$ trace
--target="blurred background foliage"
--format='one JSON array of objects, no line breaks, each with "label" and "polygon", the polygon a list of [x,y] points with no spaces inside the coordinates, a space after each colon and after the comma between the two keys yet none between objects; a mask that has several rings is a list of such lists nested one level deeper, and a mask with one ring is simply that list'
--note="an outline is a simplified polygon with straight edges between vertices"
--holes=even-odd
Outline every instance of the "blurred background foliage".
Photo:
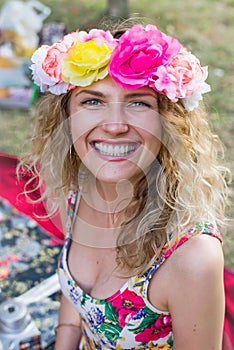
[{"label": "blurred background foliage", "polygon": [[[169,0],[128,0],[119,0],[128,12],[126,16],[144,18],[144,22],[156,24],[160,29],[168,34],[176,37],[195,54],[200,58],[202,65],[209,65],[209,71],[208,83],[212,85],[212,92],[205,96],[210,122],[214,132],[220,136],[225,148],[225,155],[228,167],[234,172],[234,104],[233,100],[234,92],[234,47],[233,43],[234,21],[234,0],[177,0],[173,2]],[[111,20],[117,19],[110,16],[110,5],[119,1],[89,0],[42,0],[41,2],[51,9],[51,13],[44,23],[51,22],[63,23],[67,31],[72,31],[78,28],[87,30],[94,27],[99,27]],[[32,125],[32,115],[31,110],[11,110],[0,110],[0,120],[1,124],[0,135],[0,151],[21,155],[28,146],[27,141]],[[234,270],[234,246],[233,219],[227,227],[224,242],[225,264]],[[230,193],[230,203],[227,214],[231,220],[234,216],[234,203],[233,184],[229,185]],[[0,0],[0,8],[6,1]]]}]

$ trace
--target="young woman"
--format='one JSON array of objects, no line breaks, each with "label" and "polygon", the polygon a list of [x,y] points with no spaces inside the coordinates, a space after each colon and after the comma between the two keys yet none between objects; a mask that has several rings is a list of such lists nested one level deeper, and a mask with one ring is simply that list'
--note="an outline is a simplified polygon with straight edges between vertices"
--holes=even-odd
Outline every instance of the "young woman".
[{"label": "young woman", "polygon": [[40,179],[39,186],[45,182],[46,187],[41,199],[50,199],[50,210],[60,209],[62,217],[68,202],[66,234],[64,247],[61,253],[58,272],[63,294],[57,329],[56,350],[72,349],[134,349],[221,350],[224,312],[223,264],[222,241],[218,228],[222,226],[226,197],[225,168],[218,163],[220,145],[217,137],[211,133],[202,101],[202,94],[209,91],[210,87],[205,81],[207,77],[207,67],[201,67],[199,60],[175,39],[161,32],[154,26],[137,24],[127,29],[120,28],[112,32],[94,29],[89,32],[77,31],[66,35],[61,41],[50,46],[43,45],[32,56],[32,69],[34,81],[46,94],[39,102],[37,109],[37,121],[32,143],[31,167]]}]

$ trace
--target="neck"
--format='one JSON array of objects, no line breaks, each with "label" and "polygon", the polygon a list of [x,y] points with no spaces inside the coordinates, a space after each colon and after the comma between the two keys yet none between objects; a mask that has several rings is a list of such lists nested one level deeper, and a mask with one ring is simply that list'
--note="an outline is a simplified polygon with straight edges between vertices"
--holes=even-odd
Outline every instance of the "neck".
[{"label": "neck", "polygon": [[93,175],[90,175],[88,179],[84,185],[81,192],[83,200],[85,201],[88,206],[97,211],[112,217],[114,213],[117,214],[124,211],[131,201],[133,197],[134,192],[134,188],[132,183],[128,180],[122,180],[117,183],[108,183],[100,181],[95,179]]}]

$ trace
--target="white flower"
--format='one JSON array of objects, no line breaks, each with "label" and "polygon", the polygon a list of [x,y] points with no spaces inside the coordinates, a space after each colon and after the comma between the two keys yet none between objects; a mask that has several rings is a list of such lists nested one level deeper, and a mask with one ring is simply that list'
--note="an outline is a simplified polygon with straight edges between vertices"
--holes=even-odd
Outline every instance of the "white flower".
[{"label": "white flower", "polygon": [[67,93],[69,86],[69,84],[64,82],[62,82],[60,83],[49,87],[48,92],[49,90],[52,94],[59,95],[66,93]]}]

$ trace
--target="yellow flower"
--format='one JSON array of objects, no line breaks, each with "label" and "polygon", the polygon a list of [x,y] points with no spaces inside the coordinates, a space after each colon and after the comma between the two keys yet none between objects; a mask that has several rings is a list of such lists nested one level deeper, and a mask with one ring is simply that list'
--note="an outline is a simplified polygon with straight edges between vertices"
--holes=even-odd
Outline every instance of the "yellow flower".
[{"label": "yellow flower", "polygon": [[62,67],[62,76],[64,81],[73,85],[85,87],[100,79],[103,79],[108,73],[108,65],[113,48],[108,47],[106,43],[100,44],[102,45],[97,45],[94,39],[90,40],[86,42],[81,42],[77,39],[69,50],[67,57],[63,60]]},{"label": "yellow flower", "polygon": [[161,344],[156,346],[152,344],[154,343],[149,343],[149,349],[156,350],[169,350],[172,348],[167,344]]},{"label": "yellow flower", "polygon": [[122,350],[122,349],[121,345],[117,344],[116,345],[116,350]]}]

